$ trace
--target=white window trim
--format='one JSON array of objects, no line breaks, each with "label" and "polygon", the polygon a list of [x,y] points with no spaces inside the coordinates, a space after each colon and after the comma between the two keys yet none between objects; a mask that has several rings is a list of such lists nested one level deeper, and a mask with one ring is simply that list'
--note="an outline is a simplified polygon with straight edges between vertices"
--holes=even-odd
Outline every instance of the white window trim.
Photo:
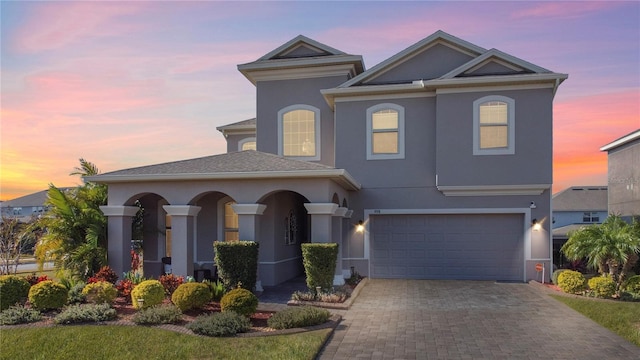
[{"label": "white window trim", "polygon": [[256,138],[254,137],[251,137],[243,139],[238,142],[238,151],[242,151],[242,148],[245,143],[250,142],[256,142]]},{"label": "white window trim", "polygon": [[[368,108],[366,112],[366,160],[373,160],[404,159],[405,157],[405,131],[404,126],[405,112],[404,107],[391,103],[381,103]],[[373,151],[372,137],[373,133],[372,118],[373,113],[385,109],[391,109],[398,112],[398,153],[394,154],[374,154]]]},{"label": "white window trim", "polygon": [[321,120],[320,115],[320,109],[309,105],[301,104],[288,106],[278,111],[278,151],[278,155],[284,156],[283,145],[283,115],[294,110],[308,110],[315,113],[314,117],[315,144],[316,152],[316,156],[287,156],[287,158],[300,160],[313,161],[319,161],[321,158],[321,149],[320,124]]},{"label": "white window trim", "polygon": [[[473,155],[511,155],[515,154],[515,100],[504,96],[490,95],[478,99],[473,102]],[[508,117],[507,121],[508,131],[508,145],[506,148],[492,149],[480,149],[479,133],[480,127],[479,110],[479,106],[484,103],[490,101],[498,101],[507,103],[508,109]]]}]

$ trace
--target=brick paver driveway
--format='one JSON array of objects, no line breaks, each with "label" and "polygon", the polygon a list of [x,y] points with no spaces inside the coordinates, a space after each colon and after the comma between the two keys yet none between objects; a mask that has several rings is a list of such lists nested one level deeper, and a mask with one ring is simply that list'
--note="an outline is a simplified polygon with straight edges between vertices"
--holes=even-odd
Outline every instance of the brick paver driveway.
[{"label": "brick paver driveway", "polygon": [[467,281],[396,280],[373,279],[365,286],[349,311],[344,312],[342,322],[319,356],[320,359],[569,359],[640,359],[640,348],[630,343],[562,304],[528,284],[499,284],[491,282]]}]

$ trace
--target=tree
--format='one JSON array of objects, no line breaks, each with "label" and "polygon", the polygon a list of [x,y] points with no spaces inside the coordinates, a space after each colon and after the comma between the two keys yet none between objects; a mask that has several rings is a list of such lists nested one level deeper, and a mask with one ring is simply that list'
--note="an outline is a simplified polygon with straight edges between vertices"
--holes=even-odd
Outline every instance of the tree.
[{"label": "tree", "polygon": [[600,274],[609,274],[616,282],[619,287],[624,280],[627,271],[637,262],[640,251],[640,231],[636,230],[640,227],[635,219],[633,224],[626,223],[619,215],[610,215],[603,223],[583,227],[569,234],[569,239],[563,246],[561,250],[569,260],[576,260],[585,258],[589,267],[597,269]]},{"label": "tree", "polygon": [[16,218],[2,216],[0,223],[0,274],[15,274],[20,260],[20,256],[33,246],[35,234],[29,234],[30,223],[22,223]]},{"label": "tree", "polygon": [[[106,235],[107,220],[98,207],[107,203],[107,190],[106,185],[87,182],[84,185],[65,191],[51,184],[48,190],[46,204],[50,206],[49,210],[40,220],[40,226],[47,230],[40,240],[36,248],[36,257],[40,265],[49,260],[53,260],[55,268],[59,271],[66,270],[70,272],[73,277],[85,279],[91,276],[106,264]],[[98,168],[93,164],[80,158],[80,165],[71,175],[91,176],[99,174]]]}]

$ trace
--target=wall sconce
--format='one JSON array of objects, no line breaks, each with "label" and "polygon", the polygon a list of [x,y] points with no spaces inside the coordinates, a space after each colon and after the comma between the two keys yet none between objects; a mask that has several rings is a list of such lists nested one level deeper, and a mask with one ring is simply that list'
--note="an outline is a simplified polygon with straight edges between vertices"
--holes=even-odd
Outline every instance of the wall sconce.
[{"label": "wall sconce", "polygon": [[364,231],[364,227],[363,222],[361,219],[356,226],[356,232],[359,233],[363,233]]},{"label": "wall sconce", "polygon": [[533,219],[532,223],[532,227],[534,231],[539,231],[541,228],[541,224],[537,219]]}]

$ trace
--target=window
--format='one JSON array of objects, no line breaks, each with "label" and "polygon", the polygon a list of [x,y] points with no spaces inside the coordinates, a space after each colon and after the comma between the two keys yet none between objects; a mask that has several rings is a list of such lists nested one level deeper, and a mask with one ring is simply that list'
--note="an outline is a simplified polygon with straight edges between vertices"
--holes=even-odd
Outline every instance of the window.
[{"label": "window", "polygon": [[390,159],[400,159],[404,158],[404,108],[394,104],[380,104],[367,109],[367,160]]},{"label": "window", "polygon": [[239,228],[238,221],[238,216],[235,212],[232,207],[235,203],[234,201],[229,201],[224,204],[224,241],[238,241],[239,237],[238,228]]},{"label": "window", "polygon": [[306,105],[294,105],[280,110],[278,114],[278,130],[279,136],[278,140],[279,150],[279,154],[288,157],[295,157],[306,160],[320,160],[320,125],[319,127],[320,112],[317,108]]},{"label": "window", "polygon": [[583,223],[597,223],[600,221],[599,216],[597,212],[584,212],[583,217]]},{"label": "window", "polygon": [[239,151],[250,150],[256,150],[256,141],[255,137],[250,137],[252,138],[247,138],[242,140],[238,142]]},{"label": "window", "polygon": [[515,103],[513,99],[502,96],[487,96],[474,101],[473,106],[474,125],[473,130],[473,151],[474,155],[502,155],[515,153],[515,124],[514,126]]}]

